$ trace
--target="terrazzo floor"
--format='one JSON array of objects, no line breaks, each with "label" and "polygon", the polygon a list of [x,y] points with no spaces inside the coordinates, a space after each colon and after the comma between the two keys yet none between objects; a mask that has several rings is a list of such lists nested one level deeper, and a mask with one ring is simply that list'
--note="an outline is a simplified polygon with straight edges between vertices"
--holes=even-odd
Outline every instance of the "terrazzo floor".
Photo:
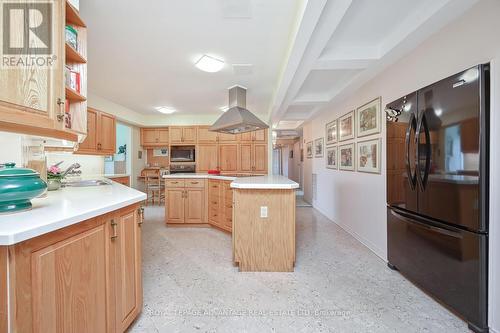
[{"label": "terrazzo floor", "polygon": [[143,268],[144,306],[142,314],[131,326],[130,332],[333,332],[468,332],[466,324],[403,278],[399,273],[390,270],[382,260],[331,221],[312,208],[297,208],[297,259],[295,273],[241,273],[232,265],[231,242],[230,235],[211,228],[166,228],[163,222],[164,207],[146,207],[143,229]]}]

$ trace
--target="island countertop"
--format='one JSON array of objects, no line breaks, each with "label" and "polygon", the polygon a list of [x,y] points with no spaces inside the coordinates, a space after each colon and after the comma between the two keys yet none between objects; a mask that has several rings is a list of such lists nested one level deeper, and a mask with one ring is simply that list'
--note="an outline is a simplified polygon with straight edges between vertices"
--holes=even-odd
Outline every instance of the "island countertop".
[{"label": "island countertop", "polygon": [[268,175],[266,176],[244,177],[240,178],[236,178],[231,184],[231,188],[238,189],[295,189],[299,188],[299,184],[291,180],[284,176],[278,175]]},{"label": "island countertop", "polygon": [[146,194],[113,181],[111,185],[84,187],[68,187],[60,190],[47,192],[47,197],[32,199],[32,210],[16,213],[0,215],[0,245],[12,245],[83,221],[142,201],[146,199]]},{"label": "island countertop", "polygon": [[283,176],[275,175],[247,175],[243,174],[239,175],[216,175],[201,173],[180,173],[176,174],[163,175],[164,179],[177,179],[181,178],[186,179],[192,178],[197,179],[205,179],[228,180],[232,181],[231,188],[240,189],[295,189],[299,187],[299,184]]}]

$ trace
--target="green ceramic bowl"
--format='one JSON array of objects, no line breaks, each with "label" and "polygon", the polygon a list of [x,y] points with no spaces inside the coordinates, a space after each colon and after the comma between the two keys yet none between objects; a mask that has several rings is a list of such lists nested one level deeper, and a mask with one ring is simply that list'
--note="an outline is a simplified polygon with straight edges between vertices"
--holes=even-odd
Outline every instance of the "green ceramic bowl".
[{"label": "green ceramic bowl", "polygon": [[16,168],[14,163],[6,163],[4,167],[0,168],[0,214],[20,211],[30,209],[32,205],[30,200],[42,194],[46,191],[47,186],[46,182],[41,179],[38,172],[31,169],[23,168]]}]

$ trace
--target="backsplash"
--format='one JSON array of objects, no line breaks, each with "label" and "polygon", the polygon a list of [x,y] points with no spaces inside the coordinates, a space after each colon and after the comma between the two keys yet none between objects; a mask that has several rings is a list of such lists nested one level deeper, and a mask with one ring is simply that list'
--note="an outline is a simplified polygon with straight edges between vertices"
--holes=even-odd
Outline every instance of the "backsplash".
[{"label": "backsplash", "polygon": [[[100,156],[82,155],[75,155],[69,152],[45,152],[48,166],[52,165],[61,161],[65,161],[59,166],[64,170],[70,165],[77,162],[81,165],[80,169],[83,175],[100,175],[104,173],[104,157]],[[0,132],[0,163],[13,162],[18,166],[25,166],[27,162],[24,160],[23,153],[24,148],[32,144],[33,141],[39,141],[41,138],[6,132]]]}]

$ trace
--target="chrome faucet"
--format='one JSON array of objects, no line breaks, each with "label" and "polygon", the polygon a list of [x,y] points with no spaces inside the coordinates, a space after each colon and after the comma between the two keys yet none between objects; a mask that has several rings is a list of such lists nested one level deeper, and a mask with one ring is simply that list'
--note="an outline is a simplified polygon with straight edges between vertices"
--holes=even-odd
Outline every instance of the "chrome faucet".
[{"label": "chrome faucet", "polygon": [[79,163],[75,163],[71,165],[62,173],[62,178],[66,177],[69,174],[81,174],[81,170],[76,170],[80,168],[80,164]]}]

